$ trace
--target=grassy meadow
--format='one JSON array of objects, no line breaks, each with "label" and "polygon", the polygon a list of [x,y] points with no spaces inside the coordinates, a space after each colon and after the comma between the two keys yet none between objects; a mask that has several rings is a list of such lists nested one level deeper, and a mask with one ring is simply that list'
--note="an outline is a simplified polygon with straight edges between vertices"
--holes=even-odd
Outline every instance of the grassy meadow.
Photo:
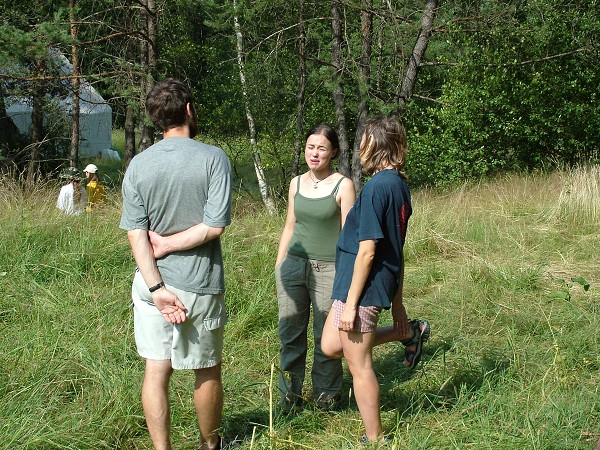
[{"label": "grassy meadow", "polygon": [[[600,439],[600,170],[596,167],[540,175],[510,176],[446,191],[415,191],[406,252],[406,303],[410,317],[428,318],[433,330],[420,367],[412,372],[402,368],[402,346],[393,343],[375,350],[376,369],[381,384],[383,428],[394,437],[389,449],[592,449]],[[79,217],[64,217],[55,207],[58,185],[47,183],[26,194],[12,180],[0,179],[0,449],[152,449],[139,400],[144,362],[135,354],[129,289],[135,267],[124,232],[118,228],[121,194],[113,188],[104,209]],[[350,394],[351,378],[345,370],[345,399],[339,411],[325,413],[310,406],[294,417],[282,417],[272,410],[278,359],[277,312],[273,267],[285,213],[269,217],[256,201],[241,195],[234,198],[233,221],[223,238],[230,323],[226,326],[224,369],[225,399],[223,433],[242,440],[241,449],[357,449],[363,430],[357,407]],[[193,378],[190,372],[175,372],[171,388],[173,448],[195,450],[198,436],[192,399]],[[383,324],[391,321],[388,311],[382,315]]]}]

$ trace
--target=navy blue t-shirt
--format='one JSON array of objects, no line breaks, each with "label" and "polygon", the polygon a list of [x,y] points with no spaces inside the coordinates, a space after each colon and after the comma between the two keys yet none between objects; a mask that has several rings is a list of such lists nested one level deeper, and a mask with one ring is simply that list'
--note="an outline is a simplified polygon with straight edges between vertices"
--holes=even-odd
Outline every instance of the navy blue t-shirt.
[{"label": "navy blue t-shirt", "polygon": [[403,260],[403,247],[406,235],[407,223],[412,212],[409,187],[394,169],[379,171],[365,184],[347,216],[346,221],[337,242],[336,257],[336,272],[332,294],[332,298],[345,302],[351,284],[354,267],[360,241],[373,240],[377,244],[372,266],[359,301],[359,306],[378,306],[388,309],[397,291]]}]

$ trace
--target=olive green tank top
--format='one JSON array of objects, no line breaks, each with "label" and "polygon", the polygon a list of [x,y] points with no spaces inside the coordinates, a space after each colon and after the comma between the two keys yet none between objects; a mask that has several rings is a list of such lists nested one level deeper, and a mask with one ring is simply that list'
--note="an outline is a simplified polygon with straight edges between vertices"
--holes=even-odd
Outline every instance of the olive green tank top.
[{"label": "olive green tank top", "polygon": [[336,201],[339,186],[344,177],[340,178],[330,194],[324,197],[316,198],[307,198],[300,193],[300,177],[298,177],[298,185],[294,200],[294,212],[296,220],[294,231],[288,249],[288,253],[294,256],[323,261],[335,261],[337,239],[341,229],[341,210]]}]

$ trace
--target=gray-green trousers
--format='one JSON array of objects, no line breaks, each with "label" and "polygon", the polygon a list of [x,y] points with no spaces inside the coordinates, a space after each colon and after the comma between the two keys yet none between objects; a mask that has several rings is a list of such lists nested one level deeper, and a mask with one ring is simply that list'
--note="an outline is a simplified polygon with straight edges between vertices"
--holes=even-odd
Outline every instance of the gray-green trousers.
[{"label": "gray-green trousers", "polygon": [[283,402],[296,403],[302,397],[302,387],[305,375],[307,347],[307,335],[311,306],[313,311],[314,357],[312,369],[313,397],[317,400],[333,399],[338,393],[341,387],[343,374],[341,360],[330,359],[324,355],[321,349],[321,338],[324,325],[332,303],[331,295],[335,271],[335,263],[306,259],[288,254],[275,271],[278,297],[279,315],[278,330],[281,343],[280,352],[280,365],[282,372],[279,376],[279,387]]}]

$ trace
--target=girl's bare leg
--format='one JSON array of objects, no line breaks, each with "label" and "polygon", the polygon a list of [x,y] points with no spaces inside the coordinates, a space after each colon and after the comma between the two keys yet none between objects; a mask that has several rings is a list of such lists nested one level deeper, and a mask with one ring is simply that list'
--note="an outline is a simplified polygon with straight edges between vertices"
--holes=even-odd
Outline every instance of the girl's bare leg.
[{"label": "girl's bare leg", "polygon": [[339,359],[344,356],[342,345],[340,338],[340,330],[334,324],[334,318],[335,312],[332,307],[329,313],[324,326],[321,341],[321,348],[324,354],[329,357]]},{"label": "girl's bare leg", "polygon": [[366,333],[348,332],[339,330],[339,336],[342,346],[344,355],[348,363],[349,368],[353,378],[354,395],[365,427],[365,431],[368,439],[374,441],[379,440],[383,433],[381,424],[380,409],[380,395],[379,384],[374,371],[372,363],[372,349],[375,342],[375,332]]}]

